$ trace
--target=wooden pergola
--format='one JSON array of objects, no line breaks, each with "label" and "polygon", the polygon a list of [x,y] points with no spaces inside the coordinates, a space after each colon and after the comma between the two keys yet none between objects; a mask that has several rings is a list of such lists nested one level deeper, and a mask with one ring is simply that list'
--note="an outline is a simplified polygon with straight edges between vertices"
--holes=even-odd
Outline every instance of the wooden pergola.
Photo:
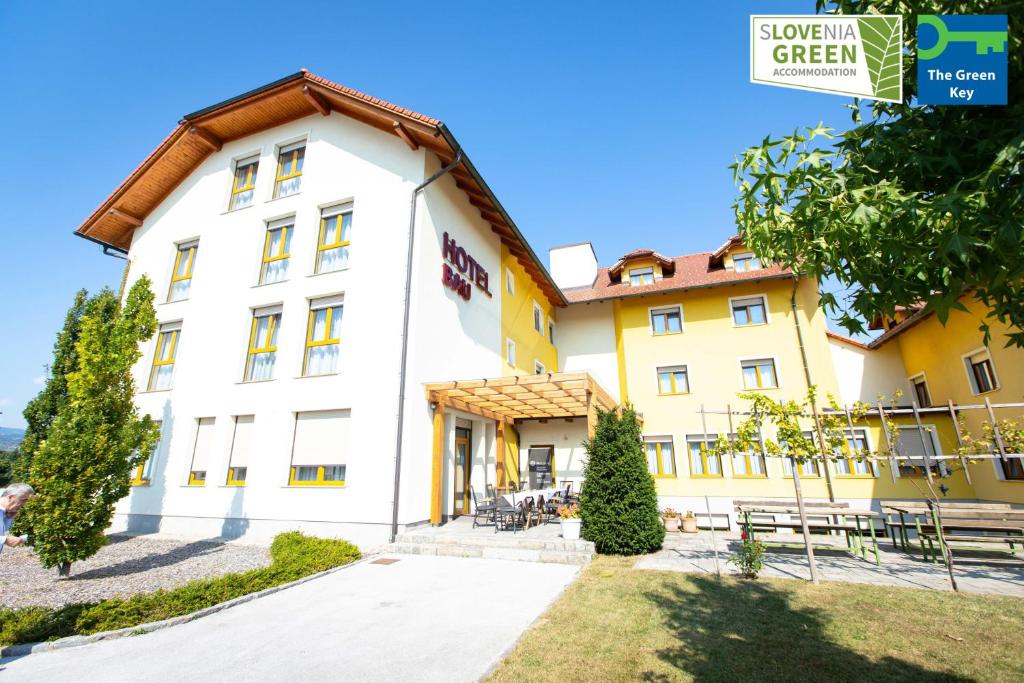
[{"label": "wooden pergola", "polygon": [[447,408],[461,411],[494,420],[496,424],[497,452],[499,456],[496,466],[499,485],[506,483],[501,455],[505,453],[505,427],[519,420],[550,418],[586,417],[588,436],[592,436],[596,423],[597,408],[612,410],[617,405],[609,393],[587,373],[578,373],[550,373],[454,381],[426,384],[426,394],[434,410],[433,425],[431,522],[438,525],[442,518],[442,503],[444,460],[444,417]]}]

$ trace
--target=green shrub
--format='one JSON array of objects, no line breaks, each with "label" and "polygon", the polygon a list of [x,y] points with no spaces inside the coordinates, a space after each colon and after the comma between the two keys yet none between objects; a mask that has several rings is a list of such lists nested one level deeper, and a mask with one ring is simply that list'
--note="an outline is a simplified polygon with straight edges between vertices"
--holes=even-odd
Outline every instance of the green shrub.
[{"label": "green shrub", "polygon": [[350,563],[360,558],[359,548],[343,540],[312,538],[297,532],[286,532],[276,536],[270,548],[271,566],[240,573],[231,573],[216,578],[196,580],[178,588],[91,603],[70,605],[56,609],[36,607],[0,610],[0,644],[8,644],[43,641],[79,634],[85,635],[128,627],[188,614],[241,596],[293,581],[328,569]]},{"label": "green shrub", "polygon": [[654,481],[648,471],[641,440],[639,423],[635,411],[627,406],[621,413],[600,411],[594,436],[584,443],[587,454],[580,500],[583,523],[582,536],[593,542],[600,553],[628,555],[648,553],[660,549],[666,533],[659,513]]}]

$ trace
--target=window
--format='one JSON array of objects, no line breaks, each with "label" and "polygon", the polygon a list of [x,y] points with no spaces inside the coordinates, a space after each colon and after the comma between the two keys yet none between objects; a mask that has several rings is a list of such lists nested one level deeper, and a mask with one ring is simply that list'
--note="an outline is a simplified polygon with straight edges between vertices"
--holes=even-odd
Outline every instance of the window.
[{"label": "window", "polygon": [[917,404],[921,407],[930,407],[932,404],[924,373],[909,379],[912,384]]},{"label": "window", "polygon": [[548,323],[548,338],[550,343],[553,344],[555,343],[555,322],[549,318]]},{"label": "window", "polygon": [[506,361],[509,366],[515,367],[516,363],[516,343],[510,338],[506,338]]},{"label": "window", "polygon": [[305,355],[303,367],[303,375],[308,376],[334,374],[337,370],[337,364],[340,351],[340,331],[343,309],[342,298],[339,296],[315,300],[310,303]]},{"label": "window", "polygon": [[743,377],[743,384],[745,389],[753,389],[778,388],[778,384],[776,372],[775,364],[773,359],[755,359],[742,361],[741,366]]},{"label": "window", "polygon": [[544,314],[542,309],[538,303],[534,302],[533,305],[533,325],[536,332],[542,335],[544,334]]},{"label": "window", "polygon": [[296,418],[289,482],[292,486],[343,486],[345,481],[350,411],[346,410],[298,412]]},{"label": "window", "polygon": [[682,310],[680,306],[674,306],[669,308],[651,309],[650,314],[651,319],[652,333],[655,335],[676,334],[682,332]]},{"label": "window", "polygon": [[215,417],[205,417],[197,420],[197,428],[188,482],[189,486],[204,486],[206,481],[207,469],[210,455],[212,451],[213,439],[215,428]]},{"label": "window", "polygon": [[252,204],[259,160],[259,155],[236,161],[229,207],[229,211],[246,207]]},{"label": "window", "polygon": [[514,276],[510,268],[505,268],[505,276],[506,290],[508,294],[514,296],[515,294],[515,283]]},{"label": "window", "polygon": [[246,481],[248,459],[251,446],[251,440],[254,423],[254,415],[239,415],[234,418],[234,430],[229,460],[229,465],[226,483],[229,486],[244,486]]},{"label": "window", "polygon": [[921,429],[916,426],[900,426],[898,433],[898,446],[899,452],[903,457],[898,460],[899,474],[903,476],[926,476],[925,472],[926,460],[924,456],[927,455],[932,464],[932,475],[940,475],[943,469],[935,458],[938,451],[938,445],[935,435],[935,427],[925,426]]},{"label": "window", "polygon": [[160,325],[154,358],[148,386],[149,391],[169,390],[172,386],[172,379],[178,341],[181,328],[181,321],[171,323]]},{"label": "window", "polygon": [[652,267],[632,269],[629,272],[630,286],[636,286],[653,284],[654,280],[654,271]]},{"label": "window", "polygon": [[304,162],[305,146],[305,141],[279,148],[278,157],[277,174],[276,176],[273,198],[279,198],[295,194],[299,191]]},{"label": "window", "polygon": [[745,272],[760,269],[761,265],[760,261],[752,252],[733,255],[734,272]]},{"label": "window", "polygon": [[198,241],[193,241],[177,245],[176,254],[167,301],[171,302],[183,300],[188,298],[195,259],[198,247]]},{"label": "window", "polygon": [[870,477],[874,475],[871,464],[868,460],[858,459],[858,456],[864,455],[870,452],[867,439],[866,431],[862,429],[856,429],[852,431],[846,430],[846,439],[848,452],[837,453],[835,463],[838,476],[853,477]]},{"label": "window", "polygon": [[696,477],[722,477],[722,469],[719,455],[714,452],[718,434],[707,434],[705,440],[705,435],[687,437],[687,444],[690,458],[691,476]]},{"label": "window", "polygon": [[[160,440],[158,441],[150,455],[141,463],[135,468],[131,482],[132,486],[148,485],[151,481],[151,477],[152,463],[156,458],[161,446]],[[156,420],[154,422],[162,436],[162,421]]]},{"label": "window", "polygon": [[535,374],[544,374],[546,371],[545,367],[539,360],[535,360],[534,365],[534,370]]},{"label": "window", "polygon": [[661,367],[657,368],[659,394],[663,395],[684,394],[689,393],[688,374],[686,365],[681,366]]},{"label": "window", "polygon": [[352,217],[352,204],[345,204],[338,206],[322,210],[315,273],[323,273],[337,271],[348,267]]},{"label": "window", "polygon": [[261,269],[260,284],[269,284],[283,281],[287,279],[290,256],[290,243],[294,229],[294,217],[268,223]]},{"label": "window", "polygon": [[1003,476],[1004,480],[1024,480],[1024,462],[1021,458],[1007,457],[1005,464],[1000,461],[997,461],[1002,468]]},{"label": "window", "polygon": [[980,349],[963,357],[968,376],[968,379],[972,393],[977,394],[987,393],[999,387],[990,355],[987,349]]},{"label": "window", "polygon": [[644,437],[649,474],[654,476],[665,477],[674,477],[676,473],[672,440],[671,437]]},{"label": "window", "polygon": [[278,329],[281,321],[281,306],[254,310],[244,378],[245,382],[261,381],[273,379],[273,375],[276,358]]},{"label": "window", "polygon": [[[810,477],[817,478],[821,476],[819,465],[817,460],[807,458],[800,463],[799,473],[802,478]],[[793,477],[793,472],[794,458],[790,457],[783,458],[783,468],[785,477]],[[802,435],[805,439],[814,442],[815,437],[814,432],[808,431],[803,431]],[[779,443],[783,451],[788,451],[788,445],[784,440]]]},{"label": "window", "polygon": [[731,300],[732,315],[735,326],[749,326],[765,324],[767,321],[765,300],[763,296],[758,296],[749,298],[735,299]]},{"label": "window", "polygon": [[[763,478],[767,476],[764,456],[760,453],[752,451],[740,452],[734,445],[732,455],[733,477]],[[735,443],[737,436],[736,434],[729,434],[730,442]]]}]

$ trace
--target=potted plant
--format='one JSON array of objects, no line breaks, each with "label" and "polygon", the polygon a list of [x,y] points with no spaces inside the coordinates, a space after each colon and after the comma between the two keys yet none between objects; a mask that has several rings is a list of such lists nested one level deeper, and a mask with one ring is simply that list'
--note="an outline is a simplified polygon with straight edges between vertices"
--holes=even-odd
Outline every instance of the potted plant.
[{"label": "potted plant", "polygon": [[681,519],[681,531],[685,533],[698,533],[697,520],[692,511],[687,511],[685,515]]},{"label": "potted plant", "polygon": [[576,502],[571,504],[559,506],[557,510],[560,518],[561,535],[564,540],[579,540],[581,531],[582,520],[579,506]]},{"label": "potted plant", "polygon": [[680,513],[671,508],[665,508],[662,513],[662,518],[666,531],[678,531],[680,527]]}]

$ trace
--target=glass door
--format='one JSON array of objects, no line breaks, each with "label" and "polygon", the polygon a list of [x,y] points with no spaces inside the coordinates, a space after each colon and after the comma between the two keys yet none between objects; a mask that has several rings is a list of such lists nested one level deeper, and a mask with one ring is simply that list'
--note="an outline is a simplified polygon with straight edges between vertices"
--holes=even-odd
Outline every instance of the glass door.
[{"label": "glass door", "polygon": [[454,484],[453,488],[454,494],[453,516],[458,516],[469,512],[469,485],[470,463],[469,430],[460,428],[456,430],[454,468]]}]

